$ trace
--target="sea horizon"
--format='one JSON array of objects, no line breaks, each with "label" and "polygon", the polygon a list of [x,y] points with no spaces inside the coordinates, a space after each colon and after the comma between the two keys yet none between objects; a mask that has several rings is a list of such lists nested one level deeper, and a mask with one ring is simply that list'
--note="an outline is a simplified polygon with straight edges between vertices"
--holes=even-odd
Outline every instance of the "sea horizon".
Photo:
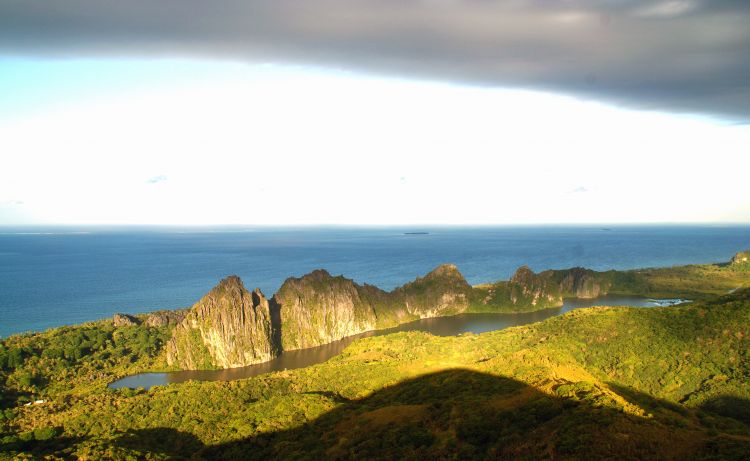
[{"label": "sea horizon", "polygon": [[[581,266],[596,270],[620,270],[728,261],[735,252],[750,248],[750,224],[657,225],[590,224],[569,225],[438,226],[434,225],[366,226],[11,226],[0,227],[0,306],[0,336],[102,319],[117,313],[143,313],[156,310],[189,307],[226,275],[238,274],[249,289],[259,288],[271,297],[287,277],[299,277],[317,269],[389,290],[424,275],[439,264],[454,263],[472,285],[508,279],[519,266],[526,265],[537,271]],[[421,235],[405,235],[410,231],[427,232]]]}]

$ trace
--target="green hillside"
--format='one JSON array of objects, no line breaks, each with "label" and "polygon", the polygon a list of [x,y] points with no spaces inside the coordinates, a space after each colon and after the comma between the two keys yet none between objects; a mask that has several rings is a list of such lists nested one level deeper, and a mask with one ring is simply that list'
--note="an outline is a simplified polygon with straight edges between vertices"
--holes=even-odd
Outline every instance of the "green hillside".
[{"label": "green hillside", "polygon": [[536,324],[478,335],[439,337],[413,332],[357,340],[339,356],[316,366],[230,382],[193,382],[156,388],[151,391],[107,391],[103,385],[78,385],[73,393],[49,391],[50,402],[5,411],[1,453],[8,457],[21,453],[90,459],[238,459],[426,459],[483,459],[501,457],[517,459],[742,459],[750,450],[750,289],[680,307],[646,309],[628,308],[596,308],[579,310]]}]

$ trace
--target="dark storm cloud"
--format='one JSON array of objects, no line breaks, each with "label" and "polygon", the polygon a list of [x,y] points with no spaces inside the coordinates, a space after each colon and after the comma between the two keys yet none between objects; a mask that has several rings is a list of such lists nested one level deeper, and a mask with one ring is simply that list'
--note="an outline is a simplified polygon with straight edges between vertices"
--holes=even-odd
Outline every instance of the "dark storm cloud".
[{"label": "dark storm cloud", "polygon": [[702,0],[516,0],[500,1],[478,0],[271,0],[267,1],[141,0],[0,0],[0,54],[76,57],[87,56],[189,56],[320,65],[493,86],[511,86],[564,92],[642,108],[715,114],[741,122],[750,122],[750,1]]}]

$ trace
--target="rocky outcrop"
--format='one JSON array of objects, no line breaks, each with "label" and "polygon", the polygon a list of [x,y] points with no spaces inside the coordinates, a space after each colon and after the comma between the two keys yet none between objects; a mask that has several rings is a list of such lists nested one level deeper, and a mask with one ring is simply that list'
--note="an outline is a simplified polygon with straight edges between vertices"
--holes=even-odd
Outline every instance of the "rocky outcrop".
[{"label": "rocky outcrop", "polygon": [[465,312],[469,306],[469,296],[472,288],[454,265],[442,265],[428,274],[389,293],[370,285],[363,286],[341,276],[334,277],[324,270],[317,270],[300,278],[288,278],[274,297],[280,308],[281,340],[283,351],[317,346],[370,330],[390,327],[416,319],[449,315]]},{"label": "rocky outcrop", "polygon": [[188,312],[187,310],[183,309],[181,310],[165,310],[153,312],[148,314],[145,321],[145,325],[151,327],[161,327],[175,325],[179,324],[184,319]]},{"label": "rocky outcrop", "polygon": [[[594,297],[606,292],[606,288],[595,277],[596,273],[578,268],[565,271],[547,271],[537,274],[526,266],[519,268],[510,281],[499,283],[487,290],[471,287],[455,265],[445,264],[425,275],[388,293],[371,285],[360,285],[342,276],[333,276],[324,270],[318,270],[299,278],[288,278],[270,301],[259,290],[249,293],[237,276],[227,277],[190,309],[185,317],[175,328],[167,347],[168,364],[188,369],[239,367],[269,360],[282,351],[315,347],[367,331],[391,327],[417,319],[454,315],[467,312],[475,301],[492,308],[520,311],[559,306],[565,296]],[[170,321],[169,313],[146,319],[148,324],[161,325]]]},{"label": "rocky outcrop", "polygon": [[186,316],[175,328],[166,348],[168,364],[186,369],[229,368],[245,366],[270,360],[279,353],[276,331],[277,327],[272,320],[272,306],[260,291],[256,289],[252,293],[246,290],[238,276],[231,276],[224,279],[189,310]]},{"label": "rocky outcrop", "polygon": [[456,266],[451,264],[445,264],[436,268],[425,276],[396,289],[392,294],[395,303],[403,307],[408,314],[417,318],[427,318],[459,314],[465,312],[468,308],[472,287],[465,279]]},{"label": "rocky outcrop", "polygon": [[592,299],[606,294],[611,287],[611,282],[605,281],[598,277],[596,272],[588,269],[577,267],[563,271],[554,271],[565,273],[559,285],[560,291],[567,297],[572,297],[584,299]]},{"label": "rocky outcrop", "polygon": [[607,294],[611,287],[611,281],[594,271],[578,267],[565,270],[549,270],[536,274],[528,266],[521,266],[508,282],[508,292],[511,304],[517,306],[530,306],[539,308],[562,306],[564,298],[570,298],[593,299]]},{"label": "rocky outcrop", "polygon": [[273,298],[280,308],[281,333],[281,342],[283,350],[291,350],[312,347],[338,340],[351,335],[375,329],[377,325],[377,316],[372,298],[385,297],[386,293],[373,287],[367,289],[342,276],[334,277],[324,270],[317,270],[300,278],[288,278]]},{"label": "rocky outcrop", "polygon": [[126,314],[118,313],[113,315],[113,325],[116,327],[132,326],[139,325],[140,321],[137,317]]},{"label": "rocky outcrop", "polygon": [[513,305],[520,306],[549,307],[554,307],[562,305],[563,299],[559,284],[556,283],[551,276],[551,272],[544,272],[536,275],[528,266],[522,266],[515,273],[508,282],[508,290],[510,301]]}]

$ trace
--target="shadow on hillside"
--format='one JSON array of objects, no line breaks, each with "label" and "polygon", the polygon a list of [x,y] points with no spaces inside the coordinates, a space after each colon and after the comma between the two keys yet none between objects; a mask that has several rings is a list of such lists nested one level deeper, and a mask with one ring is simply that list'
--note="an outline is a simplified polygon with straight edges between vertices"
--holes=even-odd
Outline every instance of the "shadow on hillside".
[{"label": "shadow on hillside", "polygon": [[[268,300],[269,304],[269,309],[271,320],[271,343],[276,350],[276,353],[282,353],[281,324],[281,309],[280,304],[276,301],[275,297],[272,297]],[[254,292],[252,296],[257,296]]]},{"label": "shadow on hillside", "polygon": [[[608,381],[607,386],[630,402],[655,415],[669,418],[677,415],[687,418],[691,418],[691,412],[697,412],[698,418],[717,417],[728,418],[732,421],[720,421],[718,425],[725,429],[739,428],[750,435],[750,400],[732,395],[720,395],[712,398],[692,409],[680,404],[637,391],[632,388]],[[715,428],[718,424],[714,422],[707,425]]]},{"label": "shadow on hillside", "polygon": [[718,415],[740,421],[750,426],[750,400],[745,399],[734,396],[718,396],[707,401],[700,406],[701,409]]},{"label": "shadow on hillside", "polygon": [[[45,440],[38,440],[34,438],[33,432],[28,432],[26,437],[10,436],[0,437],[0,459],[5,459],[5,455],[11,456],[17,454],[23,454],[28,457],[20,459],[40,459],[54,453],[59,453],[71,447],[84,441],[85,437],[55,437]],[[11,459],[18,459],[15,455]]]},{"label": "shadow on hillside", "polygon": [[627,401],[648,405],[654,414],[654,418],[639,418],[608,407],[596,398],[576,400],[551,396],[516,380],[463,369],[456,369],[418,377],[381,390],[361,400],[351,400],[327,391],[313,392],[341,404],[333,410],[297,428],[258,436],[225,444],[205,447],[194,454],[193,459],[231,460],[242,459],[514,459],[696,459],[716,457],[723,459],[742,459],[742,453],[750,452],[750,441],[734,440],[729,443],[688,417],[688,411],[678,405],[658,400],[629,389],[623,389]]},{"label": "shadow on hillside", "polygon": [[22,397],[27,401],[31,400],[31,393],[25,392],[18,392],[17,390],[5,388],[4,386],[0,385],[0,410],[8,409],[17,407]]},{"label": "shadow on hillside", "polygon": [[170,428],[152,428],[150,429],[144,429],[132,430],[117,437],[115,441],[116,445],[131,452],[148,453],[152,455],[156,455],[165,456],[169,459],[188,459],[203,448],[203,444],[195,435]]},{"label": "shadow on hillside", "polygon": [[659,412],[662,414],[666,414],[665,410],[686,417],[689,415],[689,410],[685,407],[677,403],[655,397],[649,394],[638,391],[630,387],[611,382],[606,382],[607,386],[629,402],[638,406],[648,412]]},{"label": "shadow on hillside", "polygon": [[[556,392],[576,396],[576,400],[547,394],[514,379],[463,369],[455,369],[416,377],[380,390],[363,399],[350,399],[329,390],[305,392],[338,403],[334,409],[298,427],[223,444],[206,446],[193,434],[170,428],[137,429],[118,435],[112,441],[89,439],[117,459],[267,460],[272,459],[326,460],[363,459],[433,460],[452,459],[666,459],[745,459],[750,450],[749,428],[737,420],[728,426],[718,418],[643,394],[626,387],[611,386],[619,395],[654,415],[644,418],[623,413],[595,387],[584,383],[569,383],[556,388]],[[65,454],[62,450],[84,441],[61,438],[27,446],[34,455]],[[723,398],[705,404],[714,408],[750,409],[750,400]],[[736,414],[740,419],[748,415],[743,411]]]}]

